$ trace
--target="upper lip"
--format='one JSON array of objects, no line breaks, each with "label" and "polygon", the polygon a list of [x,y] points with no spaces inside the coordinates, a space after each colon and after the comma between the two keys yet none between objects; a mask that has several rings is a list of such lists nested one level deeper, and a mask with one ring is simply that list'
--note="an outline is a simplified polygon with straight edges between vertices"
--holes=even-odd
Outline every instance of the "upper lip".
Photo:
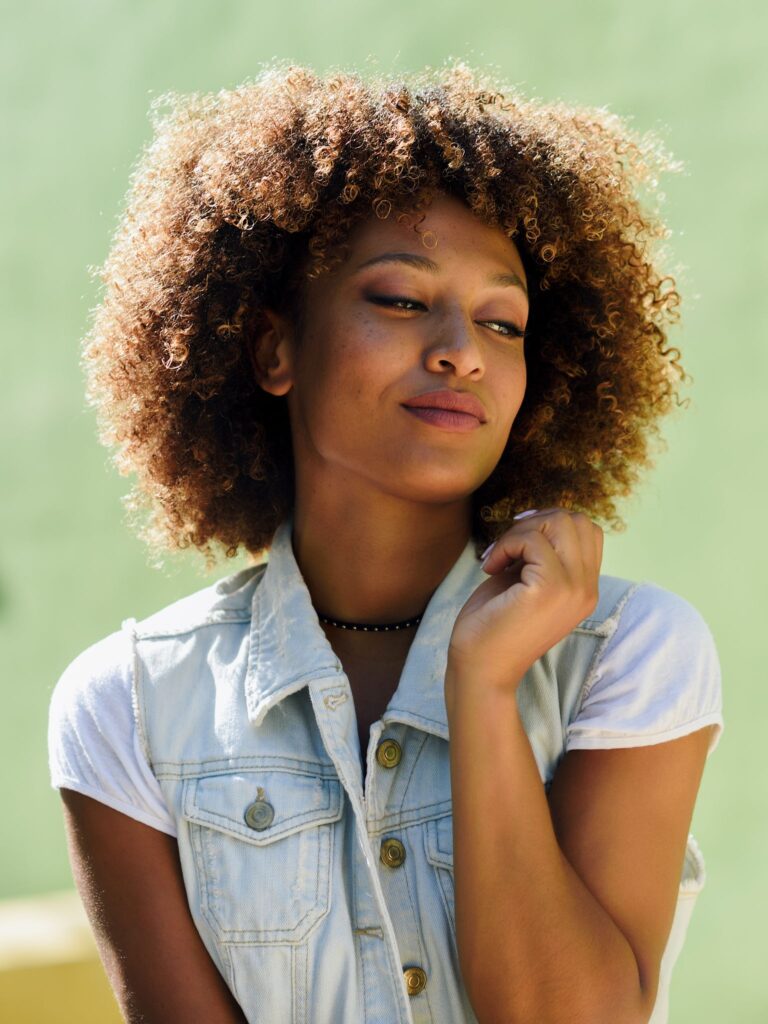
[{"label": "upper lip", "polygon": [[486,422],[486,412],[482,403],[474,394],[448,389],[430,390],[413,397],[401,403],[406,406],[425,408],[438,408],[473,415],[482,423]]}]

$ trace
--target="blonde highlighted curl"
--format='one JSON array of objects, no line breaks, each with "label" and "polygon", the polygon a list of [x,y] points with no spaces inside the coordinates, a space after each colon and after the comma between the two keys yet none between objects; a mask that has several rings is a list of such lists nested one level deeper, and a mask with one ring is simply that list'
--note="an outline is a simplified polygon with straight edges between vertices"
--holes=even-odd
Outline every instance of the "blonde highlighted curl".
[{"label": "blonde highlighted curl", "polygon": [[531,307],[525,346],[528,388],[502,457],[490,477],[473,495],[473,531],[479,550],[499,534],[522,508],[560,506],[582,511],[617,530],[625,529],[615,499],[629,495],[651,460],[650,441],[662,443],[658,420],[680,403],[677,388],[686,378],[678,349],[667,344],[668,326],[679,318],[675,279],[659,269],[655,242],[671,234],[640,193],[655,198],[660,172],[680,169],[650,132],[639,138],[615,115],[596,109],[530,100],[457,61],[443,68],[388,80],[338,72],[323,77],[306,68],[273,63],[254,80],[214,95],[163,95],[152,106],[153,137],[134,170],[124,211],[100,276],[105,289],[82,350],[89,403],[97,409],[100,441],[111,448],[120,474],[136,473],[138,482],[124,500],[142,537],[156,553],[196,547],[212,569],[220,546],[226,557],[263,551],[294,502],[293,460],[285,399],[266,394],[256,383],[246,344],[268,307],[302,316],[301,284],[339,264],[351,228],[373,214],[384,218],[401,209],[422,210],[439,191],[459,196],[483,222],[497,225],[516,243],[527,271]]}]

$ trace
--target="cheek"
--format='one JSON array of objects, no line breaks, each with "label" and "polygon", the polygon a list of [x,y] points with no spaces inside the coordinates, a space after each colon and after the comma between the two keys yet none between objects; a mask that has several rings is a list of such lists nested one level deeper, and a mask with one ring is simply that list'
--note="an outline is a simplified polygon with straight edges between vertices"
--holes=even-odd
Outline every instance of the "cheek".
[{"label": "cheek", "polygon": [[332,334],[326,335],[321,352],[316,361],[317,371],[326,385],[326,401],[342,401],[350,405],[366,402],[373,403],[372,409],[381,402],[383,393],[401,377],[407,366],[407,354],[404,347],[396,345],[392,336],[359,324],[347,325]]},{"label": "cheek", "polygon": [[527,366],[524,358],[521,359],[520,372],[518,383],[519,401],[521,404],[527,388]]},{"label": "cheek", "polygon": [[499,388],[499,408],[503,410],[503,414],[511,423],[523,401],[527,384],[527,371],[525,359],[521,348],[521,351],[506,359],[503,364],[497,365],[491,370],[495,375],[495,379],[502,383]]},{"label": "cheek", "polygon": [[371,418],[371,413],[376,407],[381,389],[385,386],[387,361],[384,354],[378,355],[374,347],[366,344],[364,339],[340,330],[334,331],[331,324],[321,333],[311,338],[299,371],[299,401],[310,429],[317,431],[328,437],[349,437],[350,431],[359,432]]}]

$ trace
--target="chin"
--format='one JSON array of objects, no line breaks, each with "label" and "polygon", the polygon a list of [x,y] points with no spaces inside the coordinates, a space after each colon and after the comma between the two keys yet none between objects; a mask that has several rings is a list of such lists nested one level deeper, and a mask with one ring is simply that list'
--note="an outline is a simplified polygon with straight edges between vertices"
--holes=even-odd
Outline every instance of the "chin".
[{"label": "chin", "polygon": [[476,468],[473,472],[467,471],[463,473],[457,471],[455,467],[451,469],[447,467],[441,470],[437,467],[421,468],[414,473],[399,473],[394,492],[413,501],[438,504],[452,503],[466,499],[481,486],[487,477],[478,475]]}]

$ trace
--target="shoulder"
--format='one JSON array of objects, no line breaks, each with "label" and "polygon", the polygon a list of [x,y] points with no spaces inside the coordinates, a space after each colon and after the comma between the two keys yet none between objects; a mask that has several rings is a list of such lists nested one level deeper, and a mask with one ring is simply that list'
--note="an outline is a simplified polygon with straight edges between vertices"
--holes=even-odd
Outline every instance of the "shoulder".
[{"label": "shoulder", "polygon": [[598,582],[599,596],[596,609],[576,629],[609,637],[620,627],[624,629],[642,624],[646,627],[664,629],[671,627],[710,634],[710,630],[698,609],[681,595],[645,580],[637,581],[611,575],[601,574]]},{"label": "shoulder", "polygon": [[603,631],[610,636],[617,635],[614,642],[631,635],[636,643],[652,643],[656,645],[673,641],[676,646],[703,645],[708,649],[714,650],[714,640],[710,627],[696,606],[679,594],[649,581],[620,581],[627,584],[620,598],[601,624],[609,627]]},{"label": "shoulder", "polygon": [[599,636],[604,636],[609,634],[614,630],[627,602],[637,589],[646,584],[626,578],[604,574],[600,574],[598,581],[599,596],[597,604],[593,612],[576,627],[577,632],[593,633]]},{"label": "shoulder", "polygon": [[177,834],[141,744],[134,712],[134,660],[131,639],[124,630],[118,630],[101,639],[78,654],[64,669],[53,689],[48,716],[48,753],[50,782],[53,788],[74,790],[172,836]]},{"label": "shoulder", "polygon": [[266,565],[257,565],[227,576],[206,587],[183,597],[139,620],[132,618],[124,620],[121,628],[101,638],[77,654],[65,667],[54,687],[51,702],[51,717],[59,717],[79,708],[83,711],[106,707],[114,703],[130,704],[133,674],[133,640],[158,638],[183,634],[216,622],[245,621],[250,617],[253,592]]},{"label": "shoulder", "polygon": [[130,699],[132,657],[129,637],[123,630],[117,630],[95,642],[75,656],[66,666],[56,682],[51,699],[51,717],[55,718],[69,715],[77,710],[86,711],[105,704],[109,700]]},{"label": "shoulder", "polygon": [[677,593],[649,581],[638,581],[601,574],[599,578],[599,598],[595,611],[578,625],[577,631],[590,632],[607,639],[617,633],[622,635],[631,632],[637,637],[659,638],[672,633],[681,641],[688,637],[713,643],[712,632],[699,610],[689,601]]},{"label": "shoulder", "polygon": [[218,623],[249,621],[251,614],[253,595],[266,568],[266,563],[261,563],[231,574],[172,603],[140,620],[128,619],[123,623],[124,629],[127,625],[137,640],[179,635]]},{"label": "shoulder", "polygon": [[[625,587],[607,586],[612,598],[576,629],[596,634],[600,639],[582,686],[575,713],[568,728],[570,746],[616,746],[658,742],[681,735],[707,724],[718,724],[710,750],[714,749],[723,727],[720,665],[713,634],[699,610],[685,597],[648,581],[624,581]],[[600,577],[613,581],[616,577]]]}]

